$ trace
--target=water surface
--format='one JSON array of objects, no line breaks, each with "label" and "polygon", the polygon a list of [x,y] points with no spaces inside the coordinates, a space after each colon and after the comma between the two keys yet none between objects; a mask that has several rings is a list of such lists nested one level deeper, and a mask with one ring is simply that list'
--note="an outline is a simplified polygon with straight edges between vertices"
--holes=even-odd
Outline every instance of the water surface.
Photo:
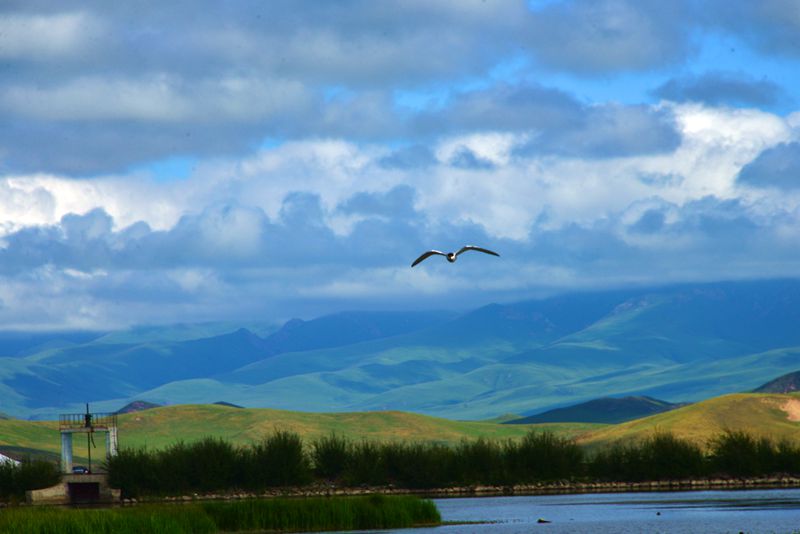
[{"label": "water surface", "polygon": [[[800,532],[800,489],[778,489],[774,490],[744,490],[677,492],[656,492],[465,498],[434,499],[444,521],[469,522],[484,522],[476,525],[453,525],[431,528],[385,531],[412,534],[434,533],[439,534],[455,534],[578,533],[724,533],[750,532],[755,533],[781,533]],[[537,522],[540,517],[551,522],[543,524]]]}]

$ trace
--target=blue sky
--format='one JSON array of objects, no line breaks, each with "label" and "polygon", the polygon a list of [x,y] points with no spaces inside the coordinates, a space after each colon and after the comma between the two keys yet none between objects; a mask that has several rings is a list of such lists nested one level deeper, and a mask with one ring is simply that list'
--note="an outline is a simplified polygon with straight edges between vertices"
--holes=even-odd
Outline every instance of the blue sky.
[{"label": "blue sky", "polygon": [[[679,282],[798,276],[800,255],[800,4],[795,0],[733,1],[409,1],[136,2],[11,0],[0,4],[0,321],[6,329],[117,328],[132,324],[219,320],[280,320],[346,309],[462,308],[576,290]],[[429,260],[412,270],[410,262],[426,248],[456,249],[467,242],[497,249],[502,258],[467,254],[455,265]]]}]

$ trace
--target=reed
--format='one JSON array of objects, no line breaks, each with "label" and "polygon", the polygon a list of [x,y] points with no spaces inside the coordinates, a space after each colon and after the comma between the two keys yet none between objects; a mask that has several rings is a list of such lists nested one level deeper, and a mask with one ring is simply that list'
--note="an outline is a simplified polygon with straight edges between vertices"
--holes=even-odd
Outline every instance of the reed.
[{"label": "reed", "polygon": [[143,505],[127,508],[100,509],[12,508],[0,513],[0,533],[59,534],[132,534],[155,533],[184,534],[250,531],[310,531],[403,528],[424,525],[436,525],[442,521],[432,501],[409,496],[376,496],[362,497],[316,498],[254,500],[166,505]]},{"label": "reed", "polygon": [[410,496],[393,496],[373,495],[362,497],[321,498],[255,500],[228,502],[210,502],[202,505],[206,514],[213,519],[218,528],[224,531],[278,530],[291,531],[352,530],[398,528],[409,528],[414,526],[439,524],[442,519],[432,501]]},{"label": "reed", "polygon": [[195,534],[215,533],[219,531],[212,519],[197,506],[163,506],[144,506],[132,508],[94,509],[45,508],[39,507],[13,508],[5,510],[0,515],[0,533],[53,534],[142,534],[146,533]]}]

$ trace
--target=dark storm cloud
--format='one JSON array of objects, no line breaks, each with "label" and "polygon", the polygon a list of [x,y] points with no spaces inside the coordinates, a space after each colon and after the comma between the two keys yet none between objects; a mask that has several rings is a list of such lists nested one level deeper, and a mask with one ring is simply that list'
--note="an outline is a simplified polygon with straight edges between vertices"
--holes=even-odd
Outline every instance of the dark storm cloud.
[{"label": "dark storm cloud", "polygon": [[756,80],[744,73],[728,72],[709,72],[701,75],[670,79],[653,91],[654,95],[660,98],[677,102],[692,101],[705,103],[711,105],[750,106],[767,107],[777,104],[784,95],[782,89],[772,81],[764,79]]},{"label": "dark storm cloud", "polygon": [[800,189],[800,143],[793,142],[780,144],[765,150],[755,159],[743,167],[737,177],[737,182],[741,184],[759,188],[773,188],[789,190],[794,189]]}]

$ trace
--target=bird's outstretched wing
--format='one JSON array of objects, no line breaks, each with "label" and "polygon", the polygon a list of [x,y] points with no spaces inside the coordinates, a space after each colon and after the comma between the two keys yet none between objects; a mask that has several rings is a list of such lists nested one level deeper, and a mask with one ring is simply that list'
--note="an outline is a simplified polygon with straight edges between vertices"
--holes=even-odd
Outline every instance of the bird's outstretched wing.
[{"label": "bird's outstretched wing", "polygon": [[465,245],[456,253],[456,257],[466,251],[473,250],[496,256],[501,256],[499,254],[490,250],[483,248],[471,245]]},{"label": "bird's outstretched wing", "polygon": [[424,253],[420,256],[412,263],[411,267],[415,266],[429,257],[433,255],[438,255],[447,256],[447,254],[443,252],[436,250],[431,250]]}]

